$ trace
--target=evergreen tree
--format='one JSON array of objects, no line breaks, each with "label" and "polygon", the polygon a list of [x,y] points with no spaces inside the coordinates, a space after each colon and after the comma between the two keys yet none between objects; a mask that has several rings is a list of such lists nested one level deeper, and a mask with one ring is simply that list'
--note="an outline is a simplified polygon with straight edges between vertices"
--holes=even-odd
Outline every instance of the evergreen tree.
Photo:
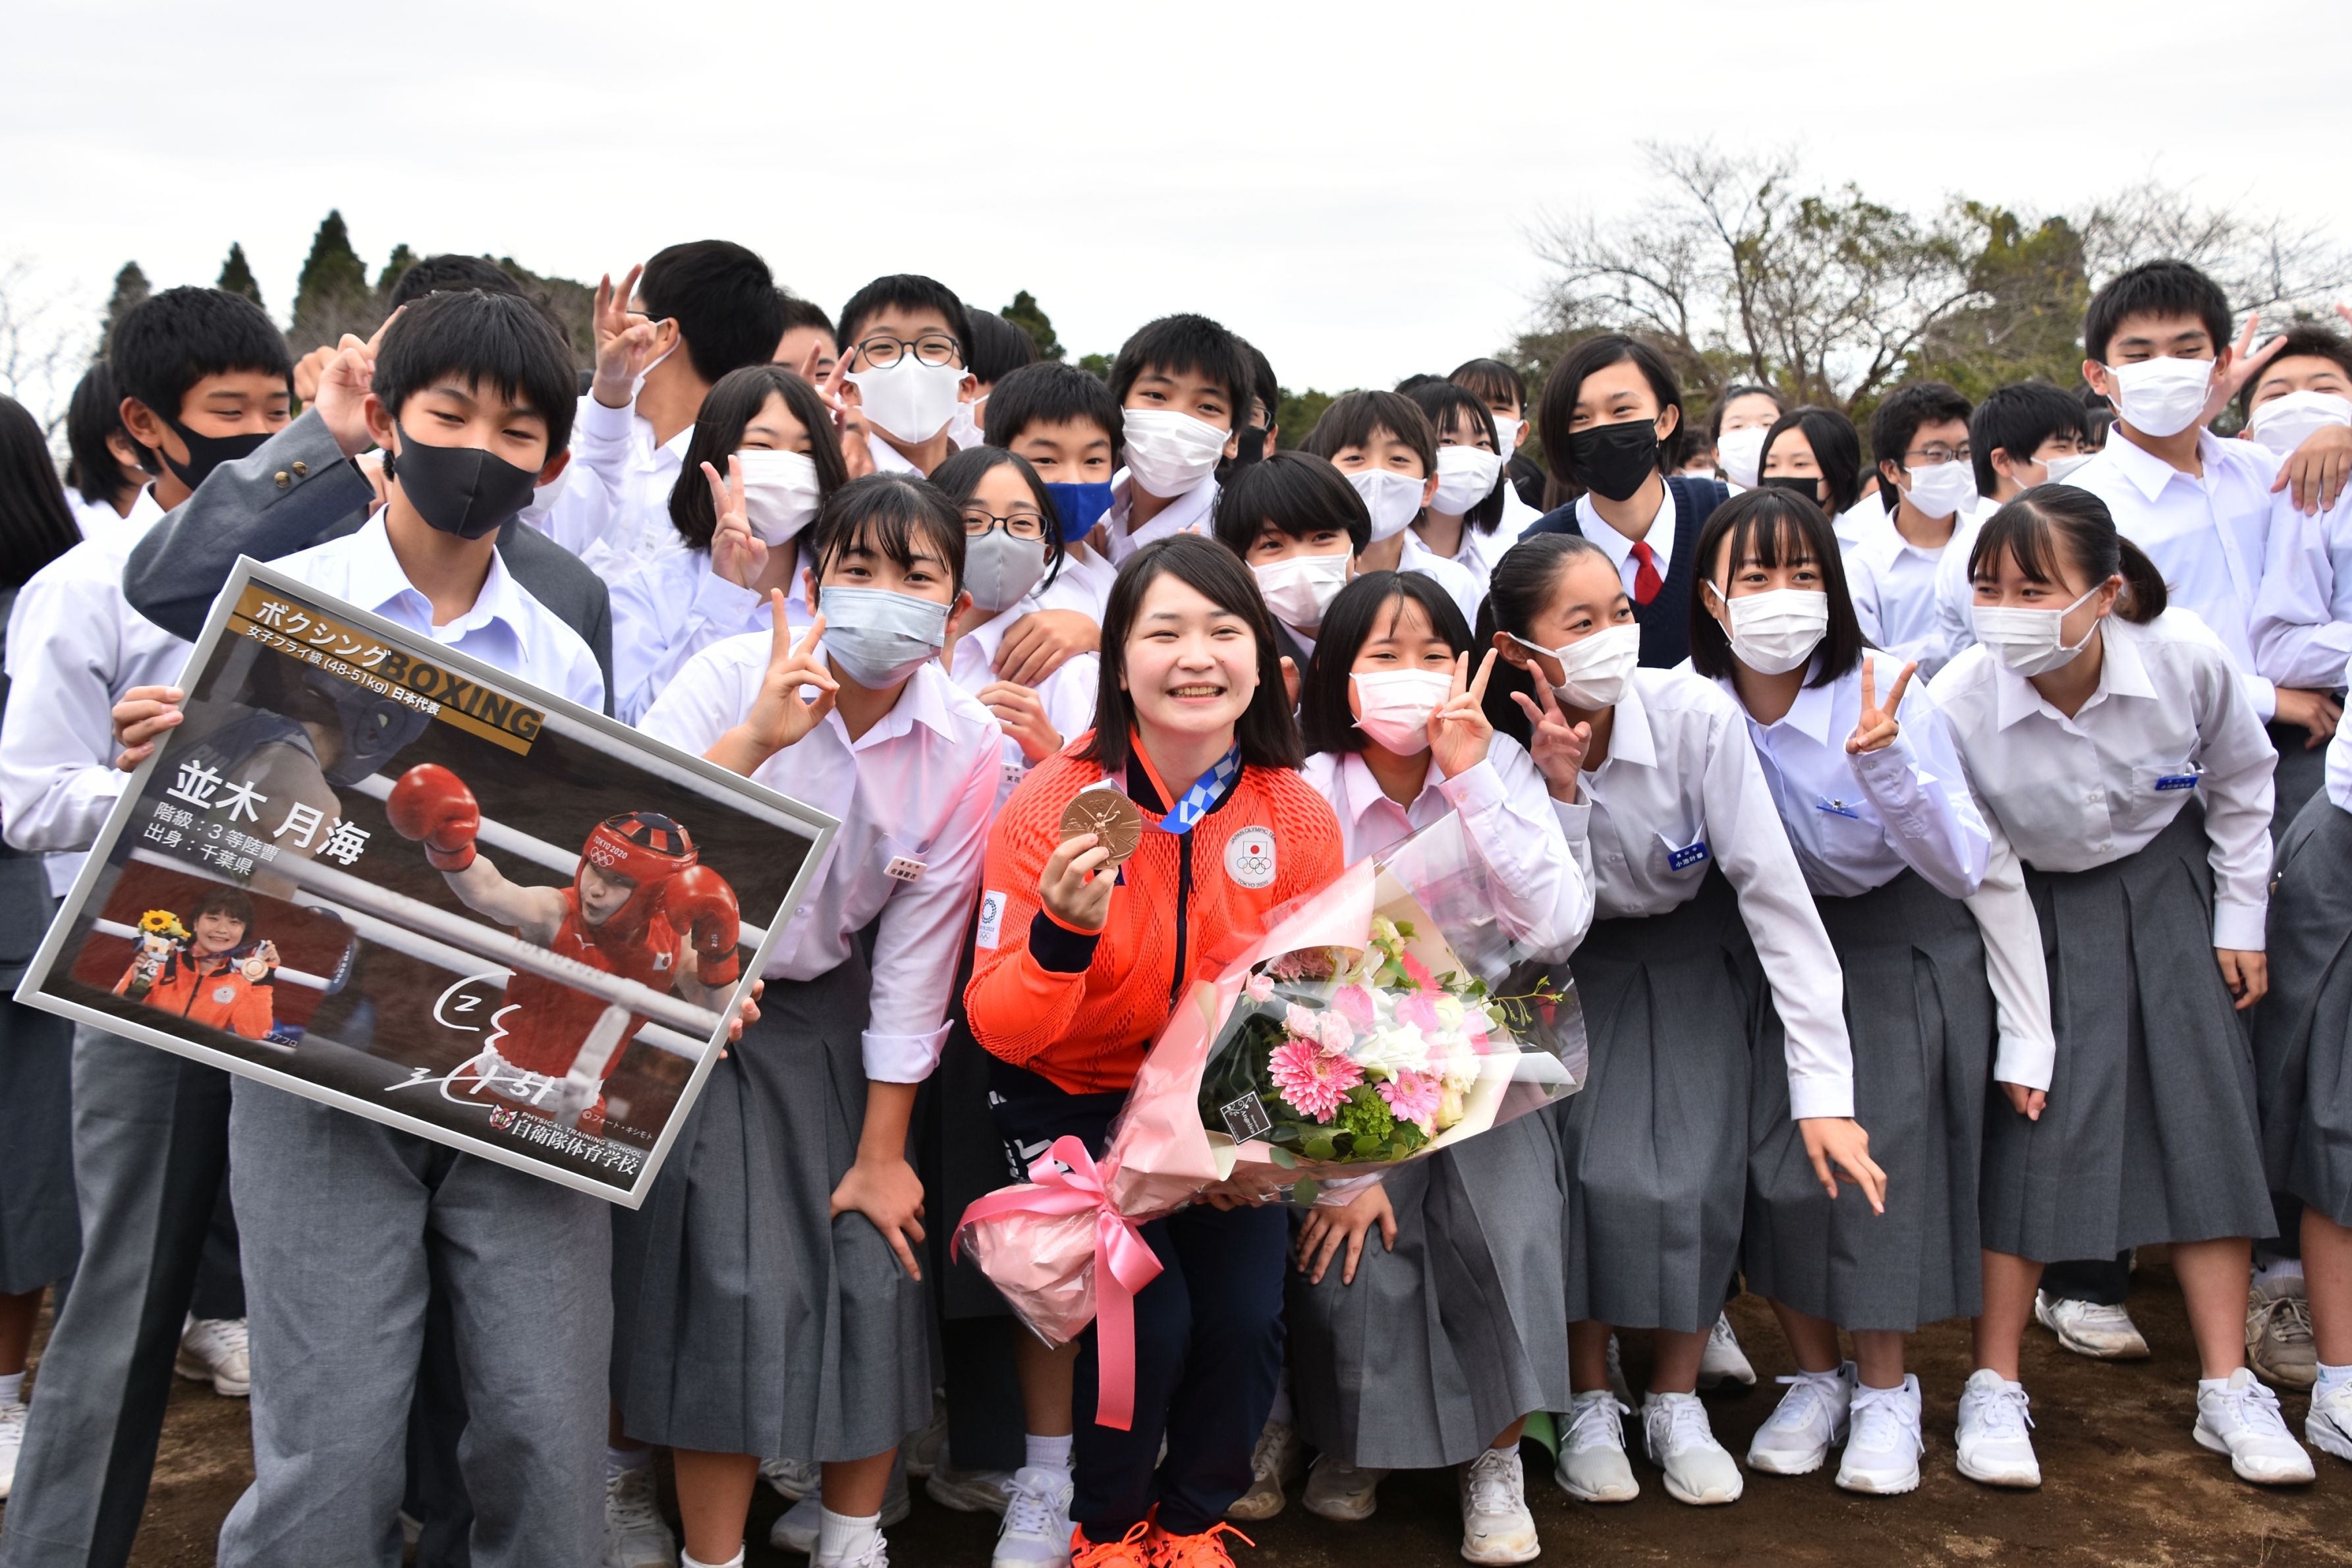
[{"label": "evergreen tree", "polygon": [[379,296],[388,298],[403,275],[420,258],[405,243],[402,242],[395,245],[383,268],[376,279],[375,290]]},{"label": "evergreen tree", "polygon": [[1034,295],[1024,289],[1017,291],[1012,302],[998,311],[1003,318],[1024,330],[1034,341],[1041,359],[1051,362],[1061,362],[1066,356],[1066,349],[1058,341],[1050,319],[1039,306]]},{"label": "evergreen tree", "polygon": [[320,225],[298,281],[298,290],[293,310],[299,336],[302,321],[332,316],[356,299],[364,299],[369,289],[365,266],[351,247],[348,230],[339,210],[331,210]]},{"label": "evergreen tree", "polygon": [[107,308],[97,353],[101,359],[109,352],[112,329],[121,317],[151,294],[152,287],[142,269],[134,259],[126,263],[117,275]]},{"label": "evergreen tree", "polygon": [[262,297],[240,243],[233,242],[216,285],[221,289],[246,297],[257,305],[263,304]]}]

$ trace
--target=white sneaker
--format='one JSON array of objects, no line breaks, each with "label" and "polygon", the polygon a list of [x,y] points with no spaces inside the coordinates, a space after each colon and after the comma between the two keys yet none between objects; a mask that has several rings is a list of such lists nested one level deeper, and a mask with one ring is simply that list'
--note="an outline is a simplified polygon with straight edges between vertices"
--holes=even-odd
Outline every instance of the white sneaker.
[{"label": "white sneaker", "polygon": [[1915,1490],[1920,1484],[1919,1458],[1924,1447],[1921,1420],[1921,1394],[1916,1375],[1906,1374],[1902,1384],[1889,1390],[1854,1384],[1849,1415],[1850,1433],[1835,1483],[1843,1489],[1877,1495],[1894,1495]]},{"label": "white sneaker", "polygon": [[1251,1488],[1226,1510],[1227,1518],[1258,1521],[1277,1516],[1286,1504],[1286,1487],[1297,1478],[1302,1454],[1302,1445],[1292,1424],[1268,1420],[1251,1456],[1253,1478]]},{"label": "white sneaker", "polygon": [[2042,1480],[2029,1433],[2032,1425],[2030,1400],[2020,1383],[2005,1380],[1991,1369],[1979,1369],[1967,1380],[1959,1404],[1957,1438],[1958,1468],[1964,1476],[1987,1485],[2037,1489]]},{"label": "white sneaker", "polygon": [[[2311,1402],[2305,1422],[2305,1440],[2314,1446],[2346,1461],[2352,1461],[2352,1383],[2340,1384],[2324,1395],[2315,1395]],[[0,1422],[5,1422],[6,1413],[0,1410]],[[18,1419],[22,1420],[22,1406],[17,1406]],[[5,1484],[0,1484],[0,1496],[5,1496]],[[5,1442],[5,1433],[0,1433],[0,1442]]]},{"label": "white sneaker", "polygon": [[1469,1563],[1482,1564],[1516,1564],[1534,1560],[1540,1552],[1536,1527],[1526,1500],[1523,1468],[1517,1444],[1507,1449],[1488,1448],[1458,1471],[1464,1533],[1459,1553]]},{"label": "white sneaker", "polygon": [[1775,1380],[1789,1389],[1767,1422],[1757,1431],[1746,1459],[1749,1468],[1769,1473],[1791,1476],[1810,1474],[1824,1463],[1830,1447],[1845,1436],[1848,1411],[1855,1384],[1855,1368],[1850,1361],[1830,1373],[1783,1375]]},{"label": "white sneaker", "polygon": [[1727,1380],[1752,1387],[1757,1382],[1757,1374],[1739,1344],[1726,1314],[1719,1314],[1717,1323],[1711,1328],[1703,1353],[1696,1381],[1700,1389],[1713,1389]]},{"label": "white sneaker", "polygon": [[28,1407],[19,1400],[0,1405],[0,1500],[5,1500],[10,1494],[21,1448],[24,1427]]},{"label": "white sneaker", "polygon": [[[823,1507],[821,1488],[811,1490],[776,1521],[770,1533],[770,1544],[777,1549],[803,1554],[813,1554],[819,1537]],[[911,1503],[903,1462],[893,1466],[879,1515],[879,1526],[886,1529],[904,1521],[911,1513]]]},{"label": "white sneaker", "polygon": [[928,1498],[941,1506],[959,1512],[989,1512],[1002,1516],[1007,1511],[1013,1472],[995,1470],[962,1470],[954,1466],[950,1456],[943,1447],[924,1484]]},{"label": "white sneaker", "polygon": [[759,1475],[772,1489],[789,1501],[797,1502],[821,1485],[821,1469],[816,1461],[793,1458],[777,1458],[761,1461]]},{"label": "white sneaker", "polygon": [[1662,1468],[1667,1493],[1678,1500],[1694,1505],[1728,1504],[1739,1499],[1745,1481],[1735,1460],[1714,1438],[1705,1407],[1695,1394],[1649,1394],[1643,1408],[1645,1446],[1649,1458]]},{"label": "white sneaker", "polygon": [[2102,1305],[2077,1300],[2053,1297],[2037,1290],[2034,1313],[2037,1321],[2053,1331],[2064,1349],[2087,1357],[2113,1360],[2147,1359],[2151,1351],[2123,1305]]},{"label": "white sneaker", "polygon": [[1070,1472],[1055,1468],[1024,1467],[1013,1473],[1008,1489],[1008,1502],[990,1568],[1069,1568],[1073,1529],[1069,1512],[1075,1489]]},{"label": "white sneaker", "polygon": [[1612,1332],[1608,1341],[1606,1354],[1606,1373],[1609,1391],[1626,1407],[1628,1415],[1635,1406],[1636,1402],[1623,1372],[1618,1337]]},{"label": "white sneaker", "polygon": [[1389,1470],[1347,1464],[1328,1454],[1318,1456],[1310,1469],[1302,1498],[1303,1506],[1318,1516],[1339,1521],[1357,1521],[1371,1516],[1377,1506],[1377,1488]]},{"label": "white sneaker", "polygon": [[1607,1389],[1574,1394],[1560,1441],[1554,1479],[1563,1491],[1581,1501],[1607,1503],[1631,1501],[1640,1490],[1626,1456],[1622,1418],[1633,1412]]},{"label": "white sneaker", "polygon": [[2194,1436],[2202,1447],[2230,1455],[2233,1471],[2242,1479],[2265,1486],[2310,1482],[2316,1475],[2307,1453],[2294,1439],[2284,1423],[2275,1394],[2241,1366],[2220,1390],[2199,1386]]},{"label": "white sneaker", "polygon": [[673,1568],[679,1557],[678,1542],[658,1512],[654,1467],[650,1463],[607,1478],[604,1513],[604,1568]]},{"label": "white sneaker", "polygon": [[190,1317],[184,1329],[174,1369],[180,1377],[197,1382],[210,1382],[216,1394],[226,1397],[245,1397],[250,1394],[250,1373],[247,1320],[196,1320]]},{"label": "white sneaker", "polygon": [[926,1425],[906,1439],[901,1447],[908,1475],[919,1479],[929,1477],[936,1466],[946,1462],[949,1423],[943,1394],[935,1393],[933,1415]]}]

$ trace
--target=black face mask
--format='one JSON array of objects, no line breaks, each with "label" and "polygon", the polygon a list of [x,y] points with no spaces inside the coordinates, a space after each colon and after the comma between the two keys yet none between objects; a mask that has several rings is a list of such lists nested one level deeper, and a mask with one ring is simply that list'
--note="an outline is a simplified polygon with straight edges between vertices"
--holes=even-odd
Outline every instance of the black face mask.
[{"label": "black face mask", "polygon": [[166,418],[163,422],[179,437],[190,454],[190,460],[184,464],[161,447],[153,449],[173,474],[193,491],[219,466],[251,455],[269,439],[268,433],[243,433],[230,437],[210,437],[194,432],[177,420]]},{"label": "black face mask", "polygon": [[1654,420],[1639,419],[1614,424],[1590,426],[1570,436],[1570,461],[1574,473],[1594,492],[1615,502],[1630,500],[1659,467],[1659,445]]},{"label": "black face mask", "polygon": [[1825,508],[1828,503],[1821,499],[1819,492],[1820,481],[1817,477],[1774,476],[1763,478],[1760,482],[1763,487],[1788,490],[1804,497]]},{"label": "black face mask", "polygon": [[467,447],[436,447],[416,443],[401,429],[401,451],[385,458],[384,473],[397,479],[409,503],[432,528],[474,541],[491,533],[519,515],[533,498],[536,472],[518,468],[485,449]]}]

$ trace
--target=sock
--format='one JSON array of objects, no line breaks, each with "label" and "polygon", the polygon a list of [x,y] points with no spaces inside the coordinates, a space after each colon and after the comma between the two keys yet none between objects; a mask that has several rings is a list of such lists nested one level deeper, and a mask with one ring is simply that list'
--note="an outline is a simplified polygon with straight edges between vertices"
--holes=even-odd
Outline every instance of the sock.
[{"label": "sock", "polygon": [[2275,1258],[2261,1265],[2253,1272],[2253,1282],[2257,1285],[2269,1285],[2283,1278],[2303,1279],[2304,1266],[2301,1258]]},{"label": "sock", "polygon": [[1286,1368],[1278,1381],[1277,1389],[1269,1412],[1268,1421],[1293,1424],[1294,1418],[1289,1374]]},{"label": "sock", "polygon": [[1072,1468],[1073,1436],[1046,1436],[1028,1433],[1024,1437],[1025,1453],[1024,1468],[1058,1469],[1066,1472]]},{"label": "sock", "polygon": [[2221,1393],[2227,1390],[2231,1378],[2225,1377],[2219,1379],[2200,1379],[2197,1385],[2200,1393],[2207,1392]]},{"label": "sock", "polygon": [[740,1545],[737,1552],[722,1563],[705,1563],[681,1550],[679,1559],[680,1568],[744,1568],[745,1559],[745,1549]]},{"label": "sock", "polygon": [[879,1515],[856,1517],[838,1514],[827,1509],[821,1509],[818,1543],[811,1565],[841,1561],[858,1552],[879,1530]]},{"label": "sock", "polygon": [[2312,1396],[2315,1401],[2325,1397],[2336,1387],[2352,1382],[2352,1364],[2335,1366],[2325,1363],[2317,1363],[2317,1381]]},{"label": "sock", "polygon": [[20,1401],[25,1373],[20,1372],[14,1374],[0,1375],[0,1406],[14,1405]]},{"label": "sock", "polygon": [[625,1473],[644,1468],[650,1465],[652,1453],[650,1447],[629,1448],[614,1447],[607,1445],[607,1479]]},{"label": "sock", "polygon": [[1842,1382],[1845,1368],[1842,1363],[1838,1366],[1824,1372],[1809,1372],[1800,1367],[1798,1376],[1803,1380],[1828,1385]]}]

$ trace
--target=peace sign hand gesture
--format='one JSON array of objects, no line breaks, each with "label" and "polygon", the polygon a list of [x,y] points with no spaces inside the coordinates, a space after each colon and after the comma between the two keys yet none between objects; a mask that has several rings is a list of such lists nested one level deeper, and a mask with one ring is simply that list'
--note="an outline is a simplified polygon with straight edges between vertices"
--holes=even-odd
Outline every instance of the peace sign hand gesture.
[{"label": "peace sign hand gesture", "polygon": [[[748,715],[706,753],[706,759],[747,777],[772,756],[803,738],[833,708],[839,687],[817,649],[825,626],[821,612],[797,643],[793,640],[782,590],[771,590],[772,623],[771,659]],[[818,690],[814,700],[804,699],[801,692],[811,686]]]},{"label": "peace sign hand gesture", "polygon": [[846,382],[849,354],[838,355],[831,378],[820,378],[818,368],[824,359],[821,345],[813,344],[797,370],[802,379],[813,386],[832,415],[835,436],[851,479],[877,471],[861,413],[845,403],[839,390]]},{"label": "peace sign hand gesture", "polygon": [[1554,800],[1572,803],[1577,795],[1578,778],[1592,737],[1590,722],[1569,724],[1547,682],[1539,676],[1535,681],[1536,700],[1522,692],[1511,692],[1514,700],[1531,720],[1530,756],[1547,780],[1549,792]]},{"label": "peace sign hand gesture", "polygon": [[633,398],[635,378],[645,370],[653,353],[656,323],[630,320],[628,305],[643,270],[642,264],[632,267],[616,290],[608,273],[603,276],[596,290],[593,312],[595,359],[592,393],[599,403],[613,408],[627,406]]},{"label": "peace sign hand gesture", "polygon": [[1432,715],[1427,727],[1433,753],[1443,775],[1450,780],[1481,763],[1488,755],[1493,728],[1483,710],[1483,700],[1497,653],[1489,648],[1474,681],[1465,682],[1468,668],[1466,653],[1457,656],[1452,676],[1451,695]]},{"label": "peace sign hand gesture", "polygon": [[713,464],[706,461],[700,466],[711,488],[716,523],[711,542],[710,563],[713,574],[747,590],[751,587],[767,563],[768,547],[752,531],[749,524],[740,458],[730,454],[728,458],[728,476],[723,484]]},{"label": "peace sign hand gesture", "polygon": [[1904,693],[1916,668],[1916,662],[1905,664],[1883,706],[1876,700],[1872,659],[1865,653],[1861,667],[1861,709],[1856,729],[1844,744],[1848,753],[1857,755],[1884,750],[1894,742],[1901,731],[1895,716]]}]

